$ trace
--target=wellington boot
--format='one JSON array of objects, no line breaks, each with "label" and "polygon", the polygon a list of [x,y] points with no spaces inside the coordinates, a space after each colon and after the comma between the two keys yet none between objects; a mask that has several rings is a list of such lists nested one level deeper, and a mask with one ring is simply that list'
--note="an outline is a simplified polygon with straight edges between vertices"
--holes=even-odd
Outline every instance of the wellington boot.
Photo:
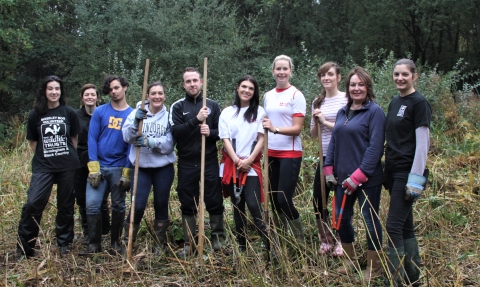
[{"label": "wellington boot", "polygon": [[125,248],[123,248],[123,245],[120,239],[121,237],[122,230],[123,224],[125,217],[125,212],[122,212],[112,211],[112,215],[111,234],[111,247],[116,253],[120,254],[124,254]]},{"label": "wellington boot", "polygon": [[166,243],[167,235],[167,231],[170,221],[168,220],[159,220],[155,219],[154,224],[154,230],[156,238],[155,237],[154,250],[154,255],[157,256],[162,256],[164,253]]},{"label": "wellington boot", "polygon": [[[124,222],[123,224],[124,232],[123,237],[123,241],[125,246],[128,246],[129,232],[130,227],[130,223]],[[140,224],[133,224],[132,244],[133,245],[136,241],[138,233],[140,226]]]},{"label": "wellington boot", "polygon": [[79,251],[79,255],[83,256],[88,255],[92,255],[93,253],[97,253],[102,251],[101,245],[102,227],[102,216],[101,214],[98,214],[94,215],[87,215],[88,228],[89,232],[89,244],[87,250]]},{"label": "wellington boot", "polygon": [[342,247],[344,252],[344,256],[342,261],[343,265],[343,266],[339,267],[336,271],[341,274],[347,274],[353,270],[354,270],[357,265],[357,257],[355,256],[355,252],[354,248],[353,243],[342,243]]},{"label": "wellington boot", "polygon": [[215,251],[219,251],[222,247],[221,242],[224,238],[224,221],[223,214],[219,214],[221,215],[210,215],[210,216],[211,238],[213,250]]},{"label": "wellington boot", "polygon": [[194,244],[197,233],[196,230],[196,220],[194,215],[182,215],[182,224],[184,236],[184,241],[185,241],[183,249],[176,253],[176,256],[181,259],[185,259],[193,255],[195,251]]},{"label": "wellington boot", "polygon": [[102,235],[108,235],[111,229],[110,218],[110,210],[108,202],[108,199],[107,199],[103,198],[105,199],[102,201],[101,209],[102,217]]},{"label": "wellington boot", "polygon": [[317,218],[316,220],[318,232],[320,239],[320,248],[317,252],[321,255],[330,254],[334,246],[333,238],[331,233],[326,224],[328,224],[322,220],[323,219]]},{"label": "wellington boot", "polygon": [[421,284],[418,281],[420,277],[420,267],[421,261],[420,259],[418,243],[415,237],[413,238],[407,239],[403,241],[404,245],[405,259],[404,263],[405,273],[405,281],[413,286],[417,286]]},{"label": "wellington boot", "polygon": [[79,212],[81,220],[81,225],[83,232],[84,237],[88,244],[89,239],[88,238],[89,234],[88,229],[88,222],[86,212],[86,207],[84,206],[79,206]]},{"label": "wellington boot", "polygon": [[381,276],[383,270],[381,262],[379,256],[379,252],[371,250],[367,250],[367,266],[365,270],[363,272],[363,282],[364,284],[368,284],[373,280]]},{"label": "wellington boot", "polygon": [[386,287],[398,287],[403,286],[403,280],[405,273],[403,263],[405,252],[403,247],[398,248],[388,247],[386,252],[388,271],[385,276],[384,285]]},{"label": "wellington boot", "polygon": [[302,225],[301,220],[302,219],[298,218],[297,219],[289,221],[288,222],[290,229],[291,229],[295,239],[296,239],[297,243],[299,243],[303,244],[304,242],[304,233]]}]

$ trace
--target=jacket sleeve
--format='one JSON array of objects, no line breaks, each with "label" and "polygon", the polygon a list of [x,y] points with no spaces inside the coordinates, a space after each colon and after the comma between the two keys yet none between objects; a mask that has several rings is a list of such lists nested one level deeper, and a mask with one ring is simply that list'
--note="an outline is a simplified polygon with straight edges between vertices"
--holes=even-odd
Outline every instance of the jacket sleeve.
[{"label": "jacket sleeve", "polygon": [[135,108],[129,115],[126,119],[125,122],[122,127],[122,133],[124,141],[128,143],[133,144],[138,134],[138,130],[139,129],[134,126],[134,121],[136,110]]},{"label": "jacket sleeve", "polygon": [[100,129],[100,117],[98,111],[94,111],[90,122],[88,136],[88,152],[90,161],[98,161],[98,148],[97,143],[99,139]]},{"label": "jacket sleeve", "polygon": [[170,116],[169,120],[171,128],[171,132],[174,139],[178,139],[184,137],[189,137],[192,131],[198,128],[198,125],[202,123],[195,116],[189,120],[185,121],[182,110],[182,102],[175,102],[171,107]]},{"label": "jacket sleeve", "polygon": [[212,110],[211,114],[213,119],[211,126],[209,126],[210,131],[210,135],[207,138],[208,140],[216,142],[220,139],[219,136],[219,132],[218,128],[219,124],[219,119],[221,112],[219,107],[217,103],[212,101],[211,110]]},{"label": "jacket sleeve", "polygon": [[173,137],[171,131],[170,125],[168,125],[168,127],[164,134],[161,137],[153,139],[155,140],[155,146],[152,150],[153,152],[158,153],[163,155],[170,154],[173,150],[174,146],[174,142]]},{"label": "jacket sleeve", "polygon": [[382,109],[378,105],[374,104],[369,110],[373,110],[370,117],[369,122],[369,143],[367,147],[363,156],[362,161],[359,167],[362,171],[365,174],[369,177],[373,174],[383,154],[384,149],[385,133],[385,115]]}]

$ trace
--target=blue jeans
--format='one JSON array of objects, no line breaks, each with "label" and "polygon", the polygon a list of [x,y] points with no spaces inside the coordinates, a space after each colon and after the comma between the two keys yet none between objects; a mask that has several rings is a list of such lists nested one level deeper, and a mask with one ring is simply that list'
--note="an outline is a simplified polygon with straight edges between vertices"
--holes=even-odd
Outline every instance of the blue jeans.
[{"label": "blue jeans", "polygon": [[[147,205],[151,187],[153,186],[155,219],[160,220],[168,220],[168,206],[171,186],[173,182],[175,172],[173,164],[169,164],[165,166],[154,168],[139,168],[137,182],[137,187],[135,203],[135,209],[134,224],[140,224],[142,218],[144,214]],[[130,212],[126,218],[126,222],[130,223]],[[133,172],[132,175],[131,180],[132,186],[134,181]]]},{"label": "blue jeans", "polygon": [[101,167],[101,172],[103,177],[100,184],[96,189],[92,187],[89,182],[87,183],[86,194],[86,211],[87,215],[96,215],[101,214],[101,205],[104,198],[105,193],[108,193],[105,195],[111,194],[111,198],[112,212],[125,212],[125,201],[126,193],[122,192],[117,184],[118,183],[122,173],[123,167]]},{"label": "blue jeans", "polygon": [[[358,197],[359,206],[362,213],[362,219],[366,225],[368,250],[376,251],[382,249],[382,228],[378,216],[381,194],[382,185],[380,184],[370,187],[358,187],[354,193],[350,195],[346,195],[347,197],[345,204],[339,232],[342,243],[350,243],[354,242],[354,231],[352,223],[354,204]],[[335,191],[335,201],[336,216],[337,222],[339,215],[341,206],[344,195],[344,190],[339,183]]]}]

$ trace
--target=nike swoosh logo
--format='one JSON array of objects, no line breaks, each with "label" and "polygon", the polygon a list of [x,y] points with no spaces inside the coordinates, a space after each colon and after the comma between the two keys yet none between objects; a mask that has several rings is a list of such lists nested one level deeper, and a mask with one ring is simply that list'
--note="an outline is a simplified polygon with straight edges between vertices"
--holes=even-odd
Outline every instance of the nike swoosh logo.
[{"label": "nike swoosh logo", "polygon": [[183,115],[189,114],[189,112],[183,112]]}]

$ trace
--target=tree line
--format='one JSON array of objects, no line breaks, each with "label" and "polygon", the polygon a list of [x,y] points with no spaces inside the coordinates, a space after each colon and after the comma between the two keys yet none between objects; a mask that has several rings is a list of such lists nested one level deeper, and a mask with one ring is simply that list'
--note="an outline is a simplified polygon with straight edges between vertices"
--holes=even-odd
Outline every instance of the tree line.
[{"label": "tree line", "polygon": [[[234,83],[242,75],[248,73],[255,75],[263,91],[274,86],[270,71],[270,63],[277,54],[287,54],[294,59],[298,75],[311,78],[302,90],[314,89],[316,70],[323,61],[332,60],[342,63],[363,63],[366,51],[392,51],[395,58],[410,57],[422,65],[429,65],[441,71],[450,71],[461,57],[469,63],[468,68],[474,70],[480,68],[480,8],[474,0],[409,0],[401,1],[385,0],[359,1],[309,0],[176,0],[172,1],[152,0],[0,0],[0,102],[0,119],[3,127],[12,115],[26,112],[32,107],[39,80],[47,75],[55,74],[64,79],[70,106],[78,106],[79,87],[88,82],[99,84],[103,79],[102,72],[109,74],[123,74],[130,82],[129,95],[131,104],[140,97],[144,59],[150,58],[150,80],[163,80],[171,101],[181,96],[181,72],[185,66],[201,67],[204,56],[209,58],[209,95],[223,102],[233,98]],[[378,53],[379,60],[388,53]]]}]

